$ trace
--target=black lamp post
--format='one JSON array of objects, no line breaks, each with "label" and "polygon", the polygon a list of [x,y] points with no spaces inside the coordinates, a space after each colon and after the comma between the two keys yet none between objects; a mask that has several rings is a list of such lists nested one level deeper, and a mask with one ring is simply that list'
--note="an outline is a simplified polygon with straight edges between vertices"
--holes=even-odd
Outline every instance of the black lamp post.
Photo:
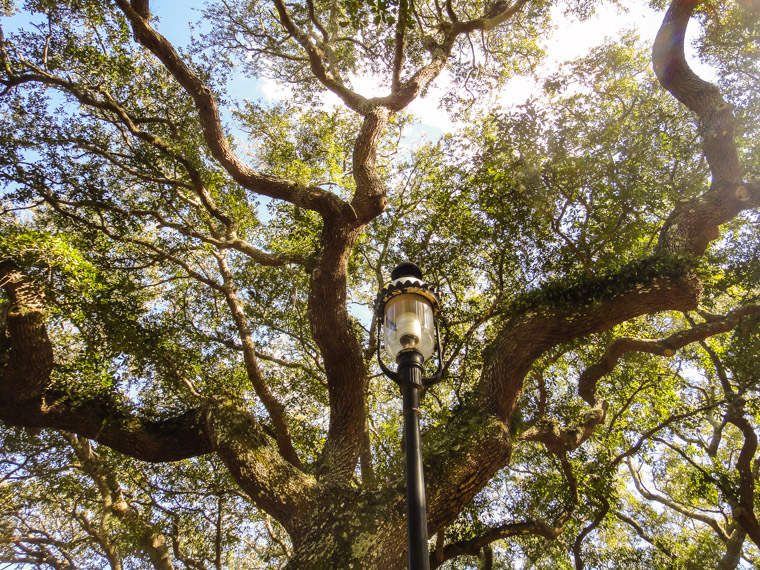
[{"label": "black lamp post", "polygon": [[[384,373],[401,387],[403,398],[404,434],[405,439],[408,534],[408,570],[429,570],[425,493],[419,424],[420,414],[420,400],[422,389],[440,380],[441,370],[440,343],[436,317],[440,309],[439,299],[433,291],[424,283],[420,269],[413,263],[405,262],[398,265],[391,274],[391,284],[381,290],[376,299],[375,310],[378,321],[378,362]],[[423,377],[424,362],[437,352],[438,365],[436,373],[430,377]],[[381,335],[388,355],[396,361],[397,367],[396,372],[391,370],[382,362]]]}]

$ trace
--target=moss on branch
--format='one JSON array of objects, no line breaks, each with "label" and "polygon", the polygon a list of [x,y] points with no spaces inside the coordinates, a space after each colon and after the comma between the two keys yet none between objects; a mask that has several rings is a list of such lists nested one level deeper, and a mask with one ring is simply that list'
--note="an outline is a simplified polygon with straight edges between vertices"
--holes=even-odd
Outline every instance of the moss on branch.
[{"label": "moss on branch", "polygon": [[632,261],[621,267],[591,276],[584,273],[573,273],[552,281],[511,301],[504,311],[507,316],[511,316],[532,311],[552,309],[562,312],[588,306],[612,298],[636,288],[644,288],[661,279],[679,279],[700,268],[699,260],[691,257],[677,256],[661,253]]}]

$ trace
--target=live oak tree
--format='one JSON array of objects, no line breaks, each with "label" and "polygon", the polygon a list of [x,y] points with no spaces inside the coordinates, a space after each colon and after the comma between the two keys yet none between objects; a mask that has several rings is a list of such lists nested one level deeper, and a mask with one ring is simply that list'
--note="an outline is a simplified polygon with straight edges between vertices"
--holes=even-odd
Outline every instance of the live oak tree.
[{"label": "live oak tree", "polygon": [[[519,0],[508,2],[222,2],[207,6],[199,38],[181,50],[165,39],[147,1],[26,1],[31,24],[0,36],[2,225],[0,363],[1,474],[0,561],[56,568],[182,567],[401,568],[405,562],[405,517],[398,394],[377,372],[371,300],[397,261],[414,259],[441,295],[445,380],[425,394],[423,439],[432,567],[510,566],[513,559],[546,567],[688,567],[709,550],[722,567],[733,568],[758,558],[757,447],[758,238],[760,152],[757,145],[758,3],[750,0],[712,4],[680,0],[663,7],[663,22],[650,53],[632,35],[617,39],[546,78],[538,94],[521,106],[485,112],[483,101],[514,74],[534,71],[542,54],[537,39],[550,33],[552,16],[590,14],[593,3]],[[444,103],[465,127],[436,143],[405,150],[403,139],[414,119],[404,111],[445,73],[451,80]],[[713,85],[693,73],[684,57],[684,30],[692,17],[704,25],[698,53],[717,69]],[[294,86],[278,105],[238,99],[241,75]],[[702,552],[667,541],[683,518],[695,522]],[[377,82],[370,97],[352,87],[362,75]]]}]

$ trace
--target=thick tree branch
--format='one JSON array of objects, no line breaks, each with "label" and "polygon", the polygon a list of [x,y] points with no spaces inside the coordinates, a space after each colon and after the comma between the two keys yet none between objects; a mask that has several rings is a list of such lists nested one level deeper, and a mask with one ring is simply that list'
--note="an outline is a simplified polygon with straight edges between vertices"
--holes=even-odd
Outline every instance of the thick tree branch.
[{"label": "thick tree branch", "polygon": [[191,410],[165,420],[154,420],[141,418],[123,409],[123,404],[104,398],[88,398],[78,395],[78,399],[74,401],[66,394],[49,389],[42,399],[20,402],[3,400],[0,404],[0,419],[8,424],[31,428],[49,428],[69,431],[108,446],[127,455],[149,462],[166,462],[199,456],[213,451],[204,427],[205,415],[203,408]]},{"label": "thick tree branch", "polygon": [[[676,261],[667,261],[660,267],[654,258],[643,263],[635,262],[628,268],[636,275],[633,279],[624,277],[627,271],[621,271],[615,279],[612,275],[596,277],[577,288],[569,287],[555,299],[548,297],[531,308],[521,309],[503,324],[501,332],[486,351],[486,361],[477,393],[482,406],[502,419],[510,417],[521,393],[524,379],[535,360],[552,347],[564,342],[590,334],[603,331],[637,316],[667,310],[687,311],[695,308],[701,295],[701,283],[692,270]],[[606,285],[614,282],[617,292]],[[600,297],[598,293],[600,289],[605,292]]]},{"label": "thick tree branch", "polygon": [[684,55],[684,41],[686,28],[693,11],[701,2],[697,0],[673,0],[665,16],[654,45],[652,58],[655,72],[661,85],[698,116],[703,150],[713,178],[710,190],[701,196],[683,203],[676,208],[662,229],[658,249],[674,253],[702,254],[710,242],[719,236],[719,225],[728,221],[744,209],[760,207],[760,181],[744,182],[735,141],[735,123],[731,106],[723,100],[717,87],[701,79],[689,68]]},{"label": "thick tree branch", "polygon": [[453,10],[447,5],[453,24],[448,25],[442,41],[437,45],[433,43],[428,49],[431,55],[430,61],[421,67],[405,81],[399,83],[398,87],[389,96],[371,99],[370,103],[383,105],[395,112],[405,108],[441,73],[449,59],[452,50],[459,36],[480,30],[488,31],[508,20],[520,11],[530,0],[517,0],[511,5],[507,6],[501,11],[488,17],[471,20],[464,22],[457,20]]},{"label": "thick tree branch", "polygon": [[[159,34],[123,0],[117,0],[117,4],[131,22],[136,38],[159,58],[195,101],[207,141],[214,155],[239,184],[254,191],[276,198],[284,199],[303,207],[313,209],[323,214],[326,220],[323,236],[323,249],[316,263],[317,268],[313,273],[310,297],[310,317],[313,335],[323,355],[328,378],[331,414],[330,427],[320,466],[322,473],[329,472],[336,476],[349,478],[358,457],[364,413],[362,378],[365,373],[359,344],[346,309],[346,271],[349,248],[358,234],[358,229],[347,230],[347,225],[356,223],[354,210],[333,194],[318,188],[304,189],[260,176],[241,164],[229,147],[222,131],[218,108],[212,93],[186,65],[165,38]],[[290,20],[284,5],[280,4],[278,8],[285,26]]]},{"label": "thick tree branch", "polygon": [[563,454],[576,449],[593,434],[594,429],[606,419],[607,402],[599,402],[597,407],[587,410],[583,415],[578,424],[570,427],[561,428],[553,420],[543,419],[538,421],[519,436],[519,440],[541,442],[553,453]]},{"label": "thick tree branch", "polygon": [[448,544],[444,546],[442,555],[439,559],[434,552],[430,556],[430,566],[431,570],[437,569],[446,561],[462,555],[477,556],[484,547],[496,541],[516,536],[534,535],[543,537],[549,540],[555,540],[560,534],[563,529],[548,524],[542,521],[527,520],[522,522],[514,523],[506,523],[489,529],[476,537],[470,539]]},{"label": "thick tree branch", "polygon": [[738,398],[730,400],[726,419],[741,431],[743,438],[741,450],[735,464],[735,468],[739,475],[739,492],[738,503],[732,510],[733,517],[756,545],[760,548],[760,527],[755,510],[755,479],[753,468],[758,447],[758,438],[752,425],[745,415],[744,402]]},{"label": "thick tree branch", "polygon": [[423,454],[428,513],[428,529],[431,536],[453,520],[461,510],[493,476],[509,462],[513,443],[510,436],[508,425],[491,416],[484,416],[479,408],[463,406],[456,410],[449,422],[439,430],[437,439],[440,443],[435,446],[426,445]]},{"label": "thick tree branch", "polygon": [[390,116],[390,111],[384,107],[378,107],[365,116],[362,126],[354,144],[353,155],[353,175],[357,188],[351,204],[357,218],[356,223],[366,224],[384,211],[387,202],[385,185],[378,174],[376,167],[376,156],[377,146]]},{"label": "thick tree branch", "polygon": [[[506,420],[511,417],[522,389],[522,383],[532,364],[545,351],[562,342],[603,330],[636,316],[667,309],[686,310],[696,307],[702,288],[689,264],[673,260],[638,262],[615,276],[598,276],[575,288],[568,288],[554,297],[547,294],[540,300],[521,305],[505,323],[501,332],[485,353],[486,364],[473,403],[481,410],[468,412],[479,416],[480,431],[466,447],[481,450],[470,459],[453,458],[455,450],[448,451],[442,462],[447,464],[460,463],[467,469],[439,476],[433,460],[429,472],[426,459],[426,473],[430,473],[429,529],[433,532],[438,529],[438,511],[445,512],[456,497],[436,497],[436,487],[469,489],[469,482],[491,474],[506,464],[511,449],[510,436],[503,438]],[[598,402],[584,417],[578,426],[561,429],[553,424],[538,422],[522,435],[522,439],[541,441],[559,455],[578,447],[604,418],[604,402]],[[463,411],[462,417],[451,423],[455,430],[460,421],[467,422],[468,413]],[[466,475],[467,485],[457,478]],[[461,440],[463,433],[456,431],[456,438]],[[615,282],[615,286],[611,288],[606,284]],[[621,275],[635,275],[633,279]]]},{"label": "thick tree branch", "polygon": [[726,546],[726,552],[719,562],[717,568],[719,570],[735,570],[738,566],[741,559],[742,551],[744,543],[747,533],[741,526],[737,526],[732,533],[730,538]]},{"label": "thick tree branch", "polygon": [[196,106],[206,142],[213,155],[237,183],[253,192],[273,198],[287,201],[304,208],[316,211],[325,216],[332,216],[345,211],[347,206],[337,195],[318,187],[305,187],[290,181],[257,173],[242,162],[232,149],[223,128],[217,102],[212,92],[182,59],[167,39],[151,27],[146,19],[133,9],[128,0],[116,0],[117,5],[130,21],[136,39],[159,59],[192,98]]},{"label": "thick tree branch", "polygon": [[7,314],[5,326],[0,321],[0,412],[0,418],[8,424],[34,428],[49,427],[70,431],[97,441],[129,455],[148,461],[169,461],[200,455],[212,450],[205,434],[199,410],[192,410],[173,418],[161,421],[137,418],[118,400],[104,397],[88,397],[81,395],[72,400],[66,394],[52,388],[50,375],[53,368],[53,350],[45,328],[43,302],[33,283],[12,260],[4,259],[0,261],[0,284],[12,302]]},{"label": "thick tree branch", "polygon": [[330,419],[327,439],[318,463],[318,474],[347,482],[352,477],[361,447],[362,435],[365,423],[366,406],[364,388],[367,371],[363,356],[363,348],[347,307],[347,277],[350,249],[359,234],[357,229],[349,229],[344,225],[327,221],[322,233],[322,248],[311,276],[308,305],[308,314],[312,334],[323,360],[328,388]]},{"label": "thick tree branch", "polygon": [[[487,14],[480,18],[474,19],[464,22],[455,22],[455,27],[459,33],[467,33],[480,30],[487,32],[492,30],[518,13],[530,0],[516,0],[510,4],[506,2],[495,2]],[[498,5],[499,9],[493,10]]]},{"label": "thick tree branch", "polygon": [[[88,399],[79,394],[74,400],[49,388],[49,374],[37,378],[34,393],[27,392],[24,400],[9,398],[20,390],[5,389],[0,398],[0,419],[13,425],[55,428],[72,432],[142,460],[165,462],[200,455],[217,450],[241,485],[260,506],[272,514],[294,533],[299,533],[298,513],[303,513],[303,505],[297,500],[313,485],[308,478],[286,461],[270,443],[261,428],[248,411],[233,403],[216,401],[173,418],[162,421],[140,419],[130,412],[126,406],[105,397]],[[4,288],[16,303],[26,301],[39,312],[41,308],[41,301],[32,284],[9,259],[0,264],[3,273]],[[43,319],[38,315],[40,333],[45,333]],[[292,487],[301,491],[293,494]],[[4,380],[9,377],[3,369]]]},{"label": "thick tree branch", "polygon": [[269,513],[282,523],[295,540],[302,532],[316,488],[316,482],[283,458],[279,451],[244,404],[234,400],[216,399],[197,409],[164,421],[143,420],[131,415],[108,408],[102,400],[83,400],[80,407],[65,403],[66,399],[52,400],[52,392],[45,395],[52,403],[38,402],[0,404],[0,419],[12,425],[37,428],[52,428],[71,432],[141,460],[153,462],[168,462],[213,452],[217,452],[241,487],[262,510]]},{"label": "thick tree branch", "polygon": [[53,368],[53,350],[44,324],[45,317],[44,302],[31,281],[10,258],[2,258],[0,262],[0,286],[10,300],[10,305],[6,306],[0,305],[0,404],[38,399],[43,393],[49,381],[50,374]]},{"label": "thick tree branch", "polygon": [[232,476],[258,507],[270,514],[284,526],[293,541],[297,542],[304,532],[308,531],[307,525],[319,491],[316,479],[306,474],[284,458],[243,402],[237,400],[219,399],[211,402],[206,411],[206,425],[213,447],[227,466]]},{"label": "thick tree branch", "polygon": [[654,43],[652,60],[655,73],[660,82],[671,94],[699,117],[703,148],[715,181],[740,182],[742,178],[742,173],[733,139],[735,132],[733,115],[731,107],[721,96],[717,87],[699,78],[691,69],[686,61],[684,47],[686,28],[693,11],[703,1],[699,0],[673,0],[670,5]]}]

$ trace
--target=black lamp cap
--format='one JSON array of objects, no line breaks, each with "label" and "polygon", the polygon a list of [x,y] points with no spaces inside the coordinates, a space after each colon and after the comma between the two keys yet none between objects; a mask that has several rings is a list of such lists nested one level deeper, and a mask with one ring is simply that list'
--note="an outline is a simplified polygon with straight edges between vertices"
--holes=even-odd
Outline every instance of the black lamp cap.
[{"label": "black lamp cap", "polygon": [[405,261],[397,265],[391,274],[391,280],[395,280],[400,278],[407,277],[415,278],[421,280],[423,279],[422,273],[417,265],[409,261]]},{"label": "black lamp cap", "polygon": [[387,302],[397,295],[408,293],[416,294],[426,299],[430,304],[433,310],[434,315],[437,315],[440,309],[440,302],[435,292],[422,280],[422,272],[416,264],[407,261],[401,263],[392,271],[391,276],[392,282],[381,290],[376,297],[374,305],[375,314],[381,323],[384,318],[384,308]]}]

